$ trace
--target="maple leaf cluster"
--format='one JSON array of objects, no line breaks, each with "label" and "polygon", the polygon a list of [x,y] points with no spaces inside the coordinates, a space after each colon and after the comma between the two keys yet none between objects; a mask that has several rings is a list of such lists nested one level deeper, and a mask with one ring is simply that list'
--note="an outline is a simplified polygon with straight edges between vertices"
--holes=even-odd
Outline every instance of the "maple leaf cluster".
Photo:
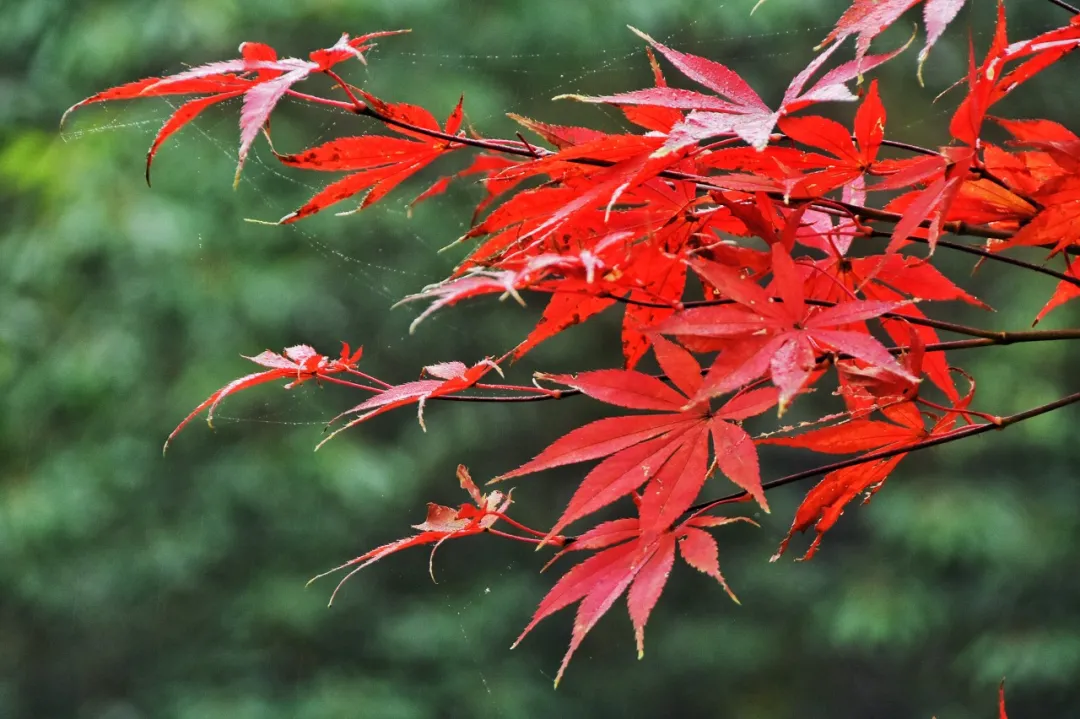
[{"label": "maple leaf cluster", "polygon": [[[484,192],[461,244],[472,248],[450,276],[402,300],[428,302],[412,327],[436,310],[479,296],[546,297],[543,315],[513,348],[474,363],[448,362],[425,367],[420,378],[395,384],[364,373],[348,344],[335,359],[302,345],[249,358],[265,370],[231,381],[194,409],[169,437],[234,393],[274,380],[330,382],[367,395],[336,418],[336,433],[399,407],[416,405],[421,426],[426,403],[449,399],[504,402],[585,397],[632,412],[594,421],[557,438],[531,460],[492,482],[590,461],[560,517],[546,530],[528,528],[509,517],[510,493],[482,494],[462,466],[457,479],[473,501],[456,509],[431,504],[417,534],[376,548],[337,568],[356,571],[405,548],[484,533],[590,555],[557,580],[521,636],[562,608],[578,603],[572,638],[555,682],[588,632],[624,593],[641,654],[645,626],[679,554],[690,566],[713,577],[735,599],[719,569],[717,541],[707,530],[750,519],[712,513],[748,500],[768,513],[767,490],[801,479],[823,477],[805,496],[774,558],[781,557],[797,532],[816,532],[803,558],[810,558],[852,501],[877,493],[904,457],[914,451],[1007,426],[1078,400],[1076,395],[1006,418],[973,409],[975,381],[947,361],[947,350],[1025,341],[1080,338],[1078,330],[995,332],[934,319],[923,310],[945,301],[987,306],[948,278],[934,262],[942,248],[1054,278],[1057,287],[1035,321],[1080,294],[1080,138],[1063,125],[1045,118],[1004,119],[989,114],[996,103],[1080,46],[1080,17],[1030,39],[1008,41],[1005,6],[998,2],[995,32],[981,61],[971,52],[965,90],[949,121],[950,144],[926,149],[889,137],[884,97],[872,72],[905,49],[870,55],[870,42],[920,0],[855,0],[774,108],[727,66],[665,46],[640,31],[653,72],[653,87],[571,100],[608,105],[623,114],[628,130],[615,133],[512,116],[538,140],[487,138],[466,126],[463,99],[442,123],[421,106],[387,101],[346,82],[335,69],[349,58],[363,61],[372,40],[395,32],[348,36],[304,59],[282,58],[264,44],[244,43],[240,58],[108,89],[75,105],[162,95],[199,95],[179,107],[161,128],[147,155],[147,168],[164,141],[210,105],[242,96],[237,174],[282,97],[379,120],[387,133],[343,137],[277,159],[295,169],[346,173],[278,222],[291,224],[359,195],[358,211],[379,201],[425,167],[472,150],[473,158],[420,193],[413,204],[445,191],[451,182],[477,182]],[[560,374],[535,373],[534,384],[487,381],[555,335],[615,307],[620,311],[623,366]],[[763,483],[758,451],[768,445],[850,457]],[[778,417],[814,392],[834,406],[819,419],[753,436],[743,423],[775,409]],[[919,67],[964,0],[927,0],[922,6],[927,36]],[[568,527],[620,502],[634,514],[566,535]],[[1010,254],[1017,247],[1041,247],[1063,270],[1029,263]],[[854,103],[851,125],[811,112],[822,103]],[[295,86],[318,75],[329,79],[329,95],[301,93]],[[669,85],[660,60],[673,67],[691,89]],[[988,126],[1002,128],[1010,139],[998,145],[984,137]],[[849,36],[856,36],[854,58],[834,59]],[[660,374],[637,368],[651,354]]]}]

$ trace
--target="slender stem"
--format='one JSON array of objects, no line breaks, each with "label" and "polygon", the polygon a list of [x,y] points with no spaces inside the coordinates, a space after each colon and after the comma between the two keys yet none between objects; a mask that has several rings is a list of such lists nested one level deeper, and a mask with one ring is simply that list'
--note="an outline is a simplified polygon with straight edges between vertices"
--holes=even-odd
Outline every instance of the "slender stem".
[{"label": "slender stem", "polygon": [[531,154],[534,158],[538,158],[541,156],[537,150],[537,148],[534,148],[520,132],[515,132],[515,135],[518,139],[525,147]]},{"label": "slender stem", "polygon": [[[921,155],[945,157],[941,153],[933,149],[905,142],[886,139],[882,139],[880,143],[883,146],[887,146]],[[734,137],[713,144],[705,147],[704,149],[713,149],[719,146],[721,147],[739,142],[739,138]],[[782,133],[772,133],[769,138],[770,143],[786,139],[791,140],[788,136]],[[853,134],[850,137],[853,142],[858,143],[858,137]]]},{"label": "slender stem", "polygon": [[353,103],[335,100],[305,93],[291,89],[286,90],[286,95],[303,101],[335,108],[340,109],[355,114],[363,114]]},{"label": "slender stem", "polygon": [[[1014,233],[978,225],[974,225],[961,221],[951,221],[941,223],[942,230],[958,235],[964,235],[981,237],[989,239],[1011,239]],[[902,219],[902,214],[874,209],[850,203],[831,201],[832,203],[850,211],[856,216],[866,219],[896,224]],[[929,228],[933,221],[927,219],[919,223],[918,227]]]},{"label": "slender stem", "polygon": [[[1015,414],[1001,417],[999,422],[966,426],[948,433],[920,441],[909,445],[871,452],[852,458],[805,470],[763,483],[761,488],[765,491],[806,479],[826,474],[834,471],[952,442],[994,430],[1000,430],[1011,425],[1048,413],[1080,401],[1080,391],[1052,402]],[[700,503],[687,510],[686,515],[705,511],[720,504],[737,500],[750,496],[746,491],[731,494],[725,497]]]},{"label": "slender stem", "polygon": [[930,156],[941,156],[941,153],[932,149],[904,142],[892,140],[882,139],[881,145],[904,150],[914,153]]},{"label": "slender stem", "polygon": [[1080,9],[1073,6],[1063,0],[1048,0],[1053,4],[1075,15],[1080,13]]},{"label": "slender stem", "polygon": [[[1045,275],[1080,287],[1080,279],[1058,271],[1011,257],[962,243],[939,239],[936,245],[980,257],[985,259],[1002,263]],[[891,234],[879,231],[872,231],[869,236],[879,238],[889,238]],[[908,239],[924,244],[929,244],[925,238],[911,237]]]},{"label": "slender stem", "polygon": [[328,68],[323,72],[338,84],[345,93],[352,105],[358,112],[362,112],[367,106],[355,96],[351,88],[336,72]]},{"label": "slender stem", "polygon": [[[505,514],[498,512],[490,512],[489,514],[496,516],[501,520],[520,530],[533,535],[542,539],[548,537],[548,533],[533,529],[514,520]],[[548,540],[551,543],[557,542],[560,538],[556,536]]]},{"label": "slender stem", "polygon": [[[991,331],[969,326],[929,318],[911,317],[899,313],[887,312],[879,316],[882,318],[900,320],[913,324],[969,336],[989,339],[993,339],[1001,336],[1002,332]],[[838,304],[819,300],[808,299],[804,301],[809,305],[828,307]]]},{"label": "slender stem", "polygon": [[[923,351],[933,352],[977,348],[998,345],[1004,345],[1033,342],[1069,340],[1080,339],[1080,329],[1069,329],[1067,330],[1037,330],[1013,332],[1003,332],[998,337],[960,340],[926,344]],[[889,349],[889,353],[900,354],[909,351],[911,347],[895,347]]]},{"label": "slender stem", "polygon": [[[938,352],[1034,342],[1080,340],[1080,329],[1065,329],[1061,330],[1037,330],[996,333],[991,337],[968,339],[927,344],[924,348],[924,352]],[[429,401],[489,402],[530,402],[556,400],[583,394],[580,390],[574,389],[553,390],[550,395],[500,396],[476,396],[448,395],[429,398]],[[909,346],[888,347],[890,354],[899,355],[912,350]],[[663,381],[668,379],[664,373],[650,376]],[[849,359],[844,355],[839,355],[838,359]]]},{"label": "slender stem", "polygon": [[523,537],[491,528],[489,527],[484,530],[486,533],[518,541],[535,545],[539,544],[542,540],[527,537]]},{"label": "slender stem", "polygon": [[384,391],[384,388],[374,387],[368,386],[331,376],[327,375],[317,375],[317,379],[319,380],[360,389],[371,392],[376,393]]},{"label": "slender stem", "polygon": [[955,413],[964,417],[970,421],[971,416],[978,417],[984,421],[996,424],[1000,421],[1000,417],[986,413],[973,410],[946,407],[937,403],[916,396],[913,400],[917,403],[934,410],[945,413]]},{"label": "slender stem", "polygon": [[553,390],[547,394],[525,395],[502,395],[494,396],[472,395],[444,395],[433,397],[429,397],[427,401],[487,402],[503,402],[507,403],[520,402],[530,402],[558,400],[568,396],[575,396],[583,393],[579,390],[571,389]]},{"label": "slender stem", "polygon": [[[896,224],[903,218],[901,214],[871,208],[860,205],[834,200],[821,200],[817,198],[810,198],[809,203],[816,209],[822,206],[829,207],[839,207],[849,212],[853,217]],[[1014,233],[959,221],[941,222],[942,229],[953,234],[975,236],[991,239],[1010,239]],[[722,177],[715,178],[699,175],[674,171],[665,171],[658,174],[663,177],[694,182],[701,188],[709,190],[726,190]],[[786,203],[790,201],[801,201],[805,198],[788,197],[781,191],[766,191],[765,194],[774,199],[780,199]],[[602,164],[609,167],[610,162],[599,163],[587,158],[581,158],[572,161],[584,164]],[[918,227],[929,228],[933,222],[927,219],[920,222]]]},{"label": "slender stem", "polygon": [[478,383],[472,386],[478,389],[516,391],[532,393],[533,394],[549,394],[553,391],[535,386],[528,386],[501,384],[496,384]]},{"label": "slender stem", "polygon": [[366,373],[350,368],[346,368],[345,371],[375,384],[381,385],[385,389],[392,387],[392,385]]},{"label": "slender stem", "polygon": [[[989,170],[982,161],[977,159],[973,170],[984,179],[1002,188],[1030,205],[1039,212],[1045,208],[1041,203],[1012,187]],[[883,139],[881,145],[904,150],[916,154],[931,156],[944,157],[941,152],[935,150],[910,143],[899,141]],[[853,135],[851,139],[857,143],[857,138]]]}]

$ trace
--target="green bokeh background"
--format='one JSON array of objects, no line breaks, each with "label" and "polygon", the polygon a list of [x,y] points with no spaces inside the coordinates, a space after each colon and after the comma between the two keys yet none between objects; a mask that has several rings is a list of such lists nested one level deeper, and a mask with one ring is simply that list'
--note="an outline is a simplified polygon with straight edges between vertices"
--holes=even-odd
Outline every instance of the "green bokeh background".
[{"label": "green bokeh background", "polygon": [[[356,400],[341,388],[259,389],[223,404],[214,432],[195,422],[163,460],[161,441],[191,407],[227,380],[252,369],[239,355],[305,342],[333,353],[339,340],[365,345],[367,370],[396,382],[412,379],[424,363],[497,354],[520,340],[539,310],[485,300],[444,311],[408,335],[413,308],[388,309],[395,300],[446,274],[460,254],[435,254],[465,229],[476,190],[465,185],[406,214],[405,203],[438,169],[361,216],[321,216],[286,229],[246,223],[244,218],[277,219],[329,178],[280,169],[261,138],[234,193],[237,103],[210,111],[161,150],[151,190],[141,178],[145,149],[170,107],[156,100],[83,110],[61,133],[56,124],[65,107],[106,86],[231,56],[241,40],[268,41],[288,56],[331,44],[341,34],[411,26],[413,34],[387,40],[349,78],[388,99],[420,102],[443,117],[464,91],[469,121],[488,135],[513,132],[506,110],[558,122],[618,126],[612,112],[548,100],[558,93],[628,90],[648,84],[648,63],[628,24],[736,68],[773,103],[844,8],[833,0],[772,0],[752,15],[748,1],[540,2],[180,0],[8,0],[0,5],[0,651],[0,717],[203,718],[738,716],[743,717],[991,717],[997,681],[1007,675],[1014,718],[1080,715],[1080,487],[1074,410],[908,459],[870,506],[850,508],[812,563],[768,562],[806,485],[778,492],[760,530],[739,526],[719,531],[724,571],[744,603],[734,607],[713,582],[680,565],[649,624],[646,659],[638,663],[622,603],[589,635],[557,692],[550,685],[570,633],[570,610],[544,623],[514,652],[508,648],[555,577],[537,574],[542,560],[527,547],[483,537],[446,545],[439,552],[433,585],[422,549],[374,566],[350,581],[331,610],[325,607],[333,579],[304,588],[308,577],[398,535],[422,518],[425,501],[463,502],[452,472],[461,461],[483,479],[516,466],[563,432],[604,411],[583,400],[518,407],[449,404],[429,407],[425,434],[409,410],[378,419],[311,453],[324,421]],[[966,33],[985,46],[990,1],[973,0],[930,59],[925,90],[914,82],[914,49],[883,72],[891,137],[937,143],[957,95],[930,100],[963,72]],[[1077,349],[1061,343],[1000,348],[953,357],[979,379],[978,407],[1002,414],[1075,392]],[[952,259],[950,273],[999,309],[995,315],[944,305],[931,312],[1000,329],[1024,329],[1053,288],[1046,282]],[[567,333],[530,355],[517,374],[615,364],[615,317]],[[347,115],[285,104],[275,116],[274,143],[286,152],[371,127]],[[1075,56],[999,108],[1018,116],[1075,117]],[[549,524],[571,494],[579,469],[524,478],[515,491],[517,517],[537,525]],[[1014,38],[1068,19],[1048,2],[1010,2]],[[804,466],[808,457],[766,451],[766,477]],[[1077,325],[1080,315],[1070,306],[1046,321],[1048,327]],[[884,48],[905,40],[906,24],[880,41]]]}]

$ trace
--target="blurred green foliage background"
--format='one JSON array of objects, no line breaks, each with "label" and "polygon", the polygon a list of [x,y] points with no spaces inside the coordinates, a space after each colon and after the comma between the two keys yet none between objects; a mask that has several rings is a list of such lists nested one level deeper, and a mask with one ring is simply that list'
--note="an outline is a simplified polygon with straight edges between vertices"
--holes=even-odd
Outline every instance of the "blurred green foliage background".
[{"label": "blurred green foliage background", "polygon": [[[261,389],[224,403],[214,432],[195,422],[163,460],[161,442],[178,420],[214,389],[253,367],[238,356],[307,342],[333,355],[341,340],[366,346],[365,368],[394,381],[413,379],[423,363],[501,353],[522,338],[539,310],[485,300],[444,311],[407,335],[414,308],[388,309],[398,298],[444,276],[460,255],[435,253],[463,232],[477,191],[465,185],[406,214],[409,190],[358,216],[316,218],[286,229],[245,223],[244,218],[277,219],[329,178],[280,169],[261,138],[237,192],[230,189],[237,139],[235,102],[209,112],[161,150],[152,190],[141,180],[144,152],[170,105],[149,101],[82,110],[62,133],[56,125],[64,108],[105,87],[233,55],[241,40],[267,41],[289,56],[332,44],[340,34],[411,26],[411,35],[387,39],[349,78],[387,99],[419,102],[443,117],[463,91],[469,121],[486,134],[512,133],[507,110],[556,122],[617,126],[612,112],[548,100],[557,93],[629,90],[648,84],[648,64],[628,25],[736,68],[774,102],[846,5],[835,0],[771,0],[752,16],[750,0],[579,2],[260,0],[8,0],[0,5],[0,673],[0,717],[204,718],[736,716],[743,717],[991,717],[999,678],[1008,676],[1011,717],[1065,717],[1080,714],[1080,484],[1074,410],[908,459],[871,506],[851,508],[812,563],[767,562],[807,484],[778,493],[760,531],[738,526],[719,532],[724,572],[744,603],[737,608],[707,579],[681,565],[650,623],[645,661],[635,662],[629,622],[621,603],[587,639],[558,692],[550,684],[569,637],[571,611],[545,622],[514,652],[507,650],[554,577],[537,573],[543,561],[527,547],[479,537],[441,548],[432,584],[422,549],[366,569],[327,610],[332,578],[305,589],[308,577],[407,531],[430,501],[462,502],[452,470],[465,461],[482,480],[519,464],[566,430],[602,412],[583,400],[530,406],[446,405],[428,407],[426,435],[408,410],[376,420],[311,453],[324,421],[356,401],[341,388]],[[967,31],[984,47],[992,3],[973,0],[930,59],[925,90],[915,84],[914,49],[886,70],[882,85],[892,138],[938,143],[957,94],[930,101],[964,71]],[[977,407],[1002,414],[1076,391],[1076,348],[1052,343],[953,356],[980,380]],[[1022,330],[1053,289],[1047,282],[954,260],[951,274],[999,309],[931,308],[932,314]],[[517,372],[589,368],[617,363],[614,321],[607,317],[539,348]],[[286,152],[373,127],[348,115],[286,104],[274,117],[275,145]],[[998,110],[1004,114],[1075,119],[1077,58],[1071,57]],[[568,498],[580,469],[529,477],[516,487],[516,516],[540,526],[551,522]],[[1009,2],[1014,37],[1028,36],[1068,19],[1048,2]],[[766,477],[803,466],[808,457],[766,451]],[[1071,306],[1051,317],[1046,326],[1075,326],[1080,316]],[[906,40],[906,25],[881,40],[883,47]]]}]

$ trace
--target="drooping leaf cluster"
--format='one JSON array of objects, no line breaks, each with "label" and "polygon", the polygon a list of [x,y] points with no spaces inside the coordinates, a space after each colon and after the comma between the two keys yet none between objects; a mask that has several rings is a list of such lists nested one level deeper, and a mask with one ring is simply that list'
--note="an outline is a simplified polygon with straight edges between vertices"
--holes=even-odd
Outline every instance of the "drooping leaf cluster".
[{"label": "drooping leaf cluster", "polygon": [[[278,160],[293,169],[344,173],[278,222],[294,223],[352,198],[358,211],[379,201],[429,165],[471,152],[471,158],[415,197],[414,204],[446,190],[452,182],[478,182],[485,192],[460,243],[470,250],[450,276],[402,300],[428,303],[412,327],[437,310],[484,295],[546,301],[543,315],[516,346],[468,365],[455,361],[424,367],[420,378],[394,384],[358,370],[361,354],[346,347],[333,359],[304,344],[250,358],[265,369],[228,383],[195,408],[170,436],[235,392],[277,379],[335,383],[366,395],[337,418],[333,435],[395,408],[416,404],[421,426],[426,403],[439,400],[544,401],[579,395],[629,411],[586,424],[540,448],[534,458],[492,482],[593,461],[550,530],[533,530],[509,518],[510,492],[482,494],[462,466],[457,477],[474,502],[455,509],[432,504],[417,534],[376,548],[341,566],[357,570],[402,549],[483,533],[590,554],[557,580],[521,636],[553,612],[578,603],[571,643],[555,681],[595,623],[625,594],[640,654],[646,623],[679,556],[731,592],[719,568],[719,545],[707,530],[747,519],[711,513],[746,499],[768,512],[767,489],[823,474],[806,495],[774,559],[782,555],[797,532],[816,531],[803,558],[810,558],[851,502],[877,493],[907,453],[1010,424],[1077,400],[1075,396],[1008,418],[974,410],[975,380],[949,363],[948,350],[1066,336],[1049,332],[997,333],[935,319],[923,310],[944,302],[987,306],[949,279],[934,263],[944,248],[1051,276],[1058,283],[1035,321],[1080,294],[1080,275],[1072,261],[1080,242],[1080,139],[1062,124],[1043,118],[993,117],[994,105],[1080,46],[1080,18],[1031,38],[1009,41],[1004,4],[997,4],[995,33],[980,60],[972,50],[963,92],[949,120],[950,144],[926,149],[889,137],[885,104],[873,71],[906,48],[870,55],[870,42],[919,0],[856,0],[773,109],[731,67],[666,46],[643,34],[654,86],[607,95],[564,98],[614,107],[627,121],[620,134],[513,116],[533,138],[493,139],[468,126],[462,100],[441,124],[426,108],[375,97],[337,74],[339,64],[363,57],[383,31],[341,40],[302,59],[284,58],[259,42],[240,45],[240,58],[108,89],[75,105],[168,95],[193,95],[163,125],[147,154],[147,167],[167,139],[211,104],[242,97],[237,173],[283,97],[378,120],[386,132],[338,138]],[[621,313],[622,366],[561,374],[536,373],[533,385],[487,382],[547,339],[612,309]],[[789,477],[762,482],[758,449],[777,445],[852,457]],[[811,392],[836,395],[834,409],[817,420],[753,437],[742,423],[776,408],[778,417]],[[927,37],[918,66],[964,4],[962,0],[928,0],[922,5]],[[617,503],[633,513],[567,536],[566,529]],[[1017,247],[1042,247],[1061,270],[1023,262],[1009,252]],[[823,103],[852,103],[850,124],[815,114]],[[302,92],[296,87],[320,74],[329,81],[324,95]],[[854,58],[839,60],[845,39],[856,35]],[[1004,129],[1005,144],[987,141],[989,127]],[[650,353],[661,374],[637,369]],[[671,85],[660,61],[674,69],[680,87]],[[967,339],[944,341],[940,333],[965,335]]]}]

